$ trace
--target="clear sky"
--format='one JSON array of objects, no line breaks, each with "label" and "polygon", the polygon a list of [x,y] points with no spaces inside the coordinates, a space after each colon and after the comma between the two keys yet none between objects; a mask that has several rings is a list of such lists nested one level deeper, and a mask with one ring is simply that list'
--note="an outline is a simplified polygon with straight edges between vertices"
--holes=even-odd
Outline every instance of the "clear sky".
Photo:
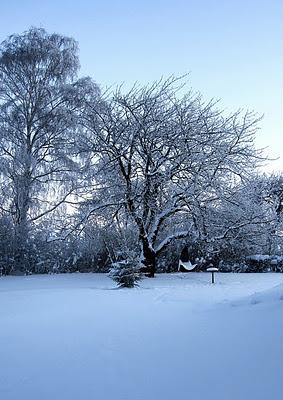
[{"label": "clear sky", "polygon": [[144,0],[106,0],[102,1],[92,0],[0,0],[0,41],[15,32],[19,33],[33,26],[40,26],[51,32],[57,32],[74,37],[80,44],[81,75],[91,75],[99,84],[108,86],[124,82],[130,85],[137,81],[143,84],[172,74],[179,75],[189,72],[189,85],[194,89],[201,92],[206,99],[220,98],[222,106],[228,110],[240,108],[248,108],[265,115],[257,140],[257,147],[269,146],[268,154],[273,157],[282,157],[269,166],[268,170],[283,170],[283,0]]}]

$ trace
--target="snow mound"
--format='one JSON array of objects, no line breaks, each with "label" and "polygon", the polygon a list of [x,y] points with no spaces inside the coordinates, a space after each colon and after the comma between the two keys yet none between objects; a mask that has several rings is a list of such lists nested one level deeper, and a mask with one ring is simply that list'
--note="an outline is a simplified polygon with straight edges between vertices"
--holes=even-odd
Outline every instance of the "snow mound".
[{"label": "snow mound", "polygon": [[255,293],[249,296],[243,298],[237,301],[235,301],[231,302],[232,306],[247,305],[268,304],[275,303],[283,301],[283,284],[279,284],[274,287],[264,291],[259,292],[255,292]]}]

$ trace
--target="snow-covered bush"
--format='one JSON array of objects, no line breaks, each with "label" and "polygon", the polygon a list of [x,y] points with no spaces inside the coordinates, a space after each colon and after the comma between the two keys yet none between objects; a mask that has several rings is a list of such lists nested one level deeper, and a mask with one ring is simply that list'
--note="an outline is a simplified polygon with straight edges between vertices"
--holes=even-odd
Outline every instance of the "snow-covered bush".
[{"label": "snow-covered bush", "polygon": [[139,271],[137,262],[136,262],[132,260],[126,260],[124,261],[116,262],[112,264],[112,268],[110,269],[109,276],[111,278],[117,283],[119,287],[130,288],[136,287],[138,282],[141,278],[141,275]]},{"label": "snow-covered bush", "polygon": [[249,267],[250,270],[247,272],[282,272],[283,270],[283,257],[281,256],[272,255],[258,254],[254,254],[256,255],[251,255],[247,257],[246,258],[246,262]]},{"label": "snow-covered bush", "polygon": [[247,256],[244,258],[238,260],[240,261],[226,261],[222,260],[219,264],[219,270],[222,272],[248,273],[254,273],[277,272],[283,272],[283,257],[275,255],[256,254],[254,255]]},{"label": "snow-covered bush", "polygon": [[231,261],[225,262],[222,260],[219,264],[219,271],[222,272],[230,273],[231,272],[235,273],[239,273],[252,272],[249,270],[249,266],[242,260],[237,261],[239,262],[235,262]]}]

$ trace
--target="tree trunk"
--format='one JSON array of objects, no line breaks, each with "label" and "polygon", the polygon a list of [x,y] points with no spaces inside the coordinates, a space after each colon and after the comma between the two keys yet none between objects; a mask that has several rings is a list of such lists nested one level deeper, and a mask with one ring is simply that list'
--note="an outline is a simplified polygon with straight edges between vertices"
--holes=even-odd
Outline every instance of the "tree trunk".
[{"label": "tree trunk", "polygon": [[147,274],[148,277],[154,277],[156,270],[156,254],[154,250],[150,247],[147,241],[143,241],[142,249],[143,255],[143,263],[145,266],[145,267]]},{"label": "tree trunk", "polygon": [[29,268],[28,263],[28,229],[26,221],[20,221],[15,224],[14,245],[14,270],[16,271],[27,272]]},{"label": "tree trunk", "polygon": [[25,272],[29,269],[28,260],[28,243],[29,231],[28,214],[30,199],[30,187],[31,187],[29,170],[23,176],[19,176],[16,182],[16,194],[14,200],[15,211],[14,218],[14,270],[19,271]]}]

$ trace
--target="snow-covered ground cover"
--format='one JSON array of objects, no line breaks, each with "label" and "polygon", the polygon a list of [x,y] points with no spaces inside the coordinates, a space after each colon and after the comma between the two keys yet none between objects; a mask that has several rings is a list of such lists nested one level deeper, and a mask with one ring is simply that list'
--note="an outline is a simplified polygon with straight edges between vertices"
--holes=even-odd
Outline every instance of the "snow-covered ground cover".
[{"label": "snow-covered ground cover", "polygon": [[210,285],[210,274],[200,273],[158,275],[155,279],[144,279],[139,288],[115,290],[113,282],[104,274],[74,274],[0,278],[0,400],[11,400],[191,400],[281,400],[283,391],[283,274],[216,274],[216,285]]}]

